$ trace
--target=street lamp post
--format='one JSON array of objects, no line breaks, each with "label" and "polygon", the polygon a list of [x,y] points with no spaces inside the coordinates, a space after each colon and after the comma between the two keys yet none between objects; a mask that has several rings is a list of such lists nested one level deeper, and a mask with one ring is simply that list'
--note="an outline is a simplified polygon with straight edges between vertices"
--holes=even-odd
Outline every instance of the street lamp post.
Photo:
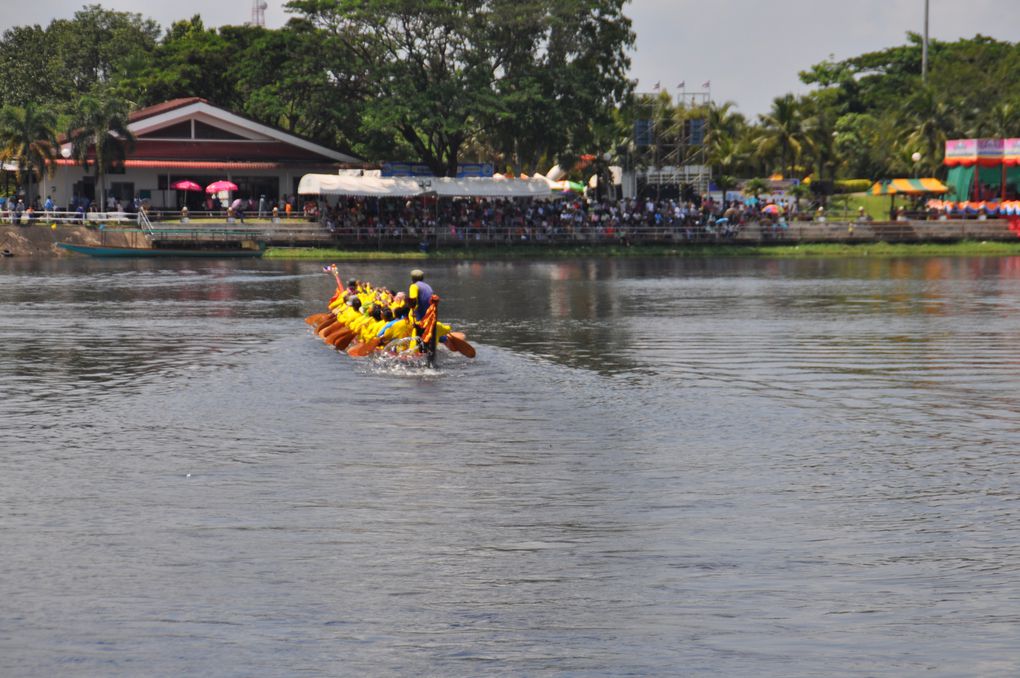
[{"label": "street lamp post", "polygon": [[600,191],[605,199],[612,201],[615,200],[615,187],[609,163],[612,161],[612,153],[607,151],[603,154],[602,158],[604,162],[604,170],[602,174],[598,179],[599,187],[602,188],[601,186],[603,179],[608,179],[608,184],[604,189]]},{"label": "street lamp post", "polygon": [[[435,246],[438,250],[439,239],[438,218],[438,194],[436,197],[436,219],[434,223],[435,239]],[[432,185],[432,180],[422,179],[418,181],[419,188],[424,192],[422,193],[428,192]],[[427,248],[428,238],[427,230],[423,241]],[[424,194],[422,197],[424,207],[426,206]]]},{"label": "street lamp post", "polygon": [[[916,150],[911,156],[913,163],[914,172],[913,172],[915,180],[919,178],[919,164],[922,158],[922,154]],[[916,209],[917,204],[913,205]]]},{"label": "street lamp post", "polygon": [[925,0],[923,40],[922,49],[922,82],[927,83],[928,61],[929,28],[930,0]]}]

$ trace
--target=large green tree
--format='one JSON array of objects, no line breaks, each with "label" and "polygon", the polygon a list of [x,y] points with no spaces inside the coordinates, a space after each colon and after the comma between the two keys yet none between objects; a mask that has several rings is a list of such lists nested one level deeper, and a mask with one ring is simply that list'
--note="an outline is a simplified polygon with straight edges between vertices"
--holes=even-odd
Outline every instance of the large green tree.
[{"label": "large green tree", "polygon": [[367,92],[361,128],[370,134],[395,131],[411,151],[438,175],[454,175],[464,146],[486,134],[501,152],[520,161],[524,152],[533,157],[550,149],[566,154],[583,148],[595,138],[598,123],[611,119],[611,111],[629,91],[626,49],[634,42],[629,22],[622,13],[623,0],[293,0],[286,6],[339,40],[356,60],[353,66],[364,75]]},{"label": "large green tree", "polygon": [[[877,178],[910,171],[941,172],[945,139],[960,136],[1011,136],[1016,129],[1012,112],[1020,82],[1020,45],[979,36],[954,42],[931,41],[929,82],[921,82],[921,37],[910,33],[905,44],[839,61],[824,61],[801,73],[802,82],[818,87],[808,96],[835,121],[836,143],[841,170],[851,176]],[[915,151],[923,155],[918,167],[909,159]]]},{"label": "large green tree", "polygon": [[280,30],[270,31],[262,30],[255,35],[230,70],[231,78],[242,95],[241,110],[254,118],[285,130],[332,146],[346,148],[360,154],[364,150],[354,148],[360,141],[357,135],[362,102],[369,94],[368,82],[355,59],[342,41],[302,19],[294,18]]},{"label": "large green tree", "polygon": [[33,180],[40,180],[44,172],[52,169],[56,156],[56,117],[52,110],[39,106],[31,101],[22,106],[8,105],[0,109],[0,152],[4,160],[12,161],[18,165],[17,173],[19,182],[26,184],[26,203],[31,205],[36,197],[33,191]]},{"label": "large green tree", "polygon": [[134,77],[121,81],[119,90],[142,105],[149,105],[176,98],[202,97],[228,109],[239,103],[236,82],[229,77],[227,71],[237,62],[240,49],[236,44],[229,41],[216,29],[207,29],[199,15],[190,19],[174,22],[155,49],[145,68]]},{"label": "large green tree", "polygon": [[42,103],[58,102],[61,96],[63,75],[56,57],[56,45],[49,38],[46,30],[37,25],[14,27],[6,31],[0,39],[0,104],[24,105],[29,102]]},{"label": "large green tree", "polygon": [[60,91],[68,101],[98,87],[108,87],[146,62],[154,52],[161,29],[156,21],[143,18],[140,14],[108,10],[98,5],[89,5],[80,10],[69,20],[55,19],[46,30],[46,38],[55,48],[55,58],[59,66]]}]

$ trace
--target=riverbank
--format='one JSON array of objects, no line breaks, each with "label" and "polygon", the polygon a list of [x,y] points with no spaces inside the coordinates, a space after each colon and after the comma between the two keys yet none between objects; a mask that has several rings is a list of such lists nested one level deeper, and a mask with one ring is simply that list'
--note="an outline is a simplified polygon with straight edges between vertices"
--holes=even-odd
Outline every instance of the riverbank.
[{"label": "riverbank", "polygon": [[[718,256],[825,257],[974,256],[1020,256],[1020,240],[968,238],[944,242],[890,242],[861,237],[858,232],[852,240],[820,242],[798,240],[773,242],[743,239],[730,243],[603,245],[523,244],[442,248],[426,253],[408,249],[378,250],[339,248],[270,246],[264,256],[271,259],[298,259],[332,261],[355,260],[459,260],[565,258],[600,256],[607,257],[646,257],[650,256],[689,257]],[[78,256],[56,247],[57,242],[90,245],[138,246],[129,232],[74,225],[58,225],[54,228],[43,224],[30,226],[0,225],[0,254],[18,257],[51,257]]]},{"label": "riverbank", "polygon": [[93,226],[59,224],[54,227],[41,223],[28,226],[0,225],[0,252],[5,257],[55,257],[72,256],[68,252],[57,247],[57,242],[96,246],[104,243],[113,246],[130,246],[132,242],[128,234],[111,231],[104,232]]}]

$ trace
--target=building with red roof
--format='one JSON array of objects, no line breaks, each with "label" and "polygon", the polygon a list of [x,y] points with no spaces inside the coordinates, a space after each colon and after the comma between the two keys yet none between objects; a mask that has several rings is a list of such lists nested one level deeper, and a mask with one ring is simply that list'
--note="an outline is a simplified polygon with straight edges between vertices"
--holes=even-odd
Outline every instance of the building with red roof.
[{"label": "building with red roof", "polygon": [[[308,173],[333,173],[342,168],[362,167],[364,162],[352,156],[217,107],[204,99],[195,97],[171,100],[136,111],[129,116],[129,128],[137,139],[122,166],[103,177],[107,195],[125,203],[136,197],[148,200],[154,208],[176,208],[186,203],[195,208],[207,198],[204,193],[186,193],[170,188],[174,183],[186,180],[205,186],[219,180],[228,180],[239,186],[233,197],[258,199],[263,196],[274,202],[286,195],[295,195],[301,177]],[[54,177],[44,179],[40,188],[41,197],[51,196],[58,205],[70,205],[74,197],[84,197],[92,201],[97,195],[93,167],[85,168],[70,158],[70,144],[64,142]]]}]

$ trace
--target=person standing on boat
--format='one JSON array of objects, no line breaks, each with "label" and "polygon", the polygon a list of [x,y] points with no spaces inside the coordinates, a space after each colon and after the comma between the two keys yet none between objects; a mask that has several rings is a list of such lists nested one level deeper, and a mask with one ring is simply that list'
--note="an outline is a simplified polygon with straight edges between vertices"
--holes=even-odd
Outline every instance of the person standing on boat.
[{"label": "person standing on boat", "polygon": [[425,273],[419,269],[415,269],[410,272],[411,282],[407,296],[407,305],[413,311],[416,324],[421,323],[424,319],[430,305],[431,305],[434,292],[431,286],[424,281]]},{"label": "person standing on boat", "polygon": [[[424,281],[425,273],[419,269],[415,269],[410,272],[411,281],[406,302],[413,320],[413,335],[418,338],[425,332],[424,321],[433,303],[434,291],[432,287]],[[434,364],[437,336],[437,332],[433,331],[428,342],[422,347],[430,366]]]}]

